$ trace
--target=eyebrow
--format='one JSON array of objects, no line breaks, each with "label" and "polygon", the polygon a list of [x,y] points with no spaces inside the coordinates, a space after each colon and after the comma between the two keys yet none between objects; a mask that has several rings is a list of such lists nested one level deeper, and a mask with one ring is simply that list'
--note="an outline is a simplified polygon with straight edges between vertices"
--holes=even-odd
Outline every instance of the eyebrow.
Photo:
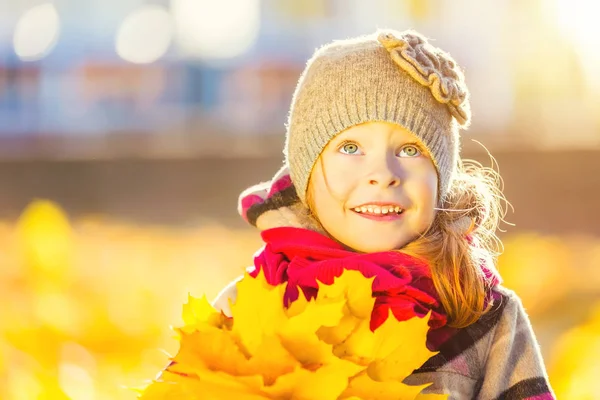
[{"label": "eyebrow", "polygon": [[[355,132],[349,133],[343,137],[337,134],[331,142],[333,143],[341,143],[345,141],[355,141],[360,143],[364,143],[365,139],[367,140],[369,139],[365,137],[370,133],[360,131],[362,132]],[[413,134],[409,132],[398,132],[402,136],[398,140],[402,145],[407,144],[416,144],[424,148],[424,146],[421,140]],[[388,141],[394,141],[395,136],[394,131],[396,130],[386,131]]]}]

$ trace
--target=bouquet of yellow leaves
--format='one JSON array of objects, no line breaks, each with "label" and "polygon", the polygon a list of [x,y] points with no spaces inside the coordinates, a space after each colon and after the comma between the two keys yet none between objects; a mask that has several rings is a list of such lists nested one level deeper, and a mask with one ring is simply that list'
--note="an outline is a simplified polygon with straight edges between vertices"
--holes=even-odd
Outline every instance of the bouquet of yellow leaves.
[{"label": "bouquet of yellow leaves", "polygon": [[141,394],[141,400],[174,399],[234,399],[238,400],[281,399],[317,400],[354,399],[444,399],[448,396],[419,394],[426,386],[407,386],[401,381],[434,355],[425,345],[428,328],[428,317],[398,322],[391,312],[385,323],[372,332],[369,323],[375,299],[372,296],[372,278],[366,278],[358,271],[346,271],[330,285],[320,284],[317,297],[309,301],[302,295],[287,308],[283,304],[285,285],[273,286],[267,283],[262,272],[255,279],[247,275],[237,284],[238,294],[236,302],[231,305],[232,319],[214,309],[204,297],[200,299],[190,297],[183,311],[184,327],[177,329],[181,347],[168,367]]}]

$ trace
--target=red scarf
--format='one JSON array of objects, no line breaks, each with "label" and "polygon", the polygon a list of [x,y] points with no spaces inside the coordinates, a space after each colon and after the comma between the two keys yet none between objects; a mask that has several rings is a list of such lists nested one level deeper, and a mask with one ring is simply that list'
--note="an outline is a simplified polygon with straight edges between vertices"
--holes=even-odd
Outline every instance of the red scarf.
[{"label": "red scarf", "polygon": [[446,325],[447,317],[436,293],[428,264],[421,260],[398,251],[392,251],[372,253],[359,253],[347,250],[337,242],[319,233],[305,229],[290,227],[280,227],[266,230],[261,233],[266,246],[254,259],[255,268],[250,276],[256,277],[262,268],[268,283],[274,285],[287,282],[284,300],[285,307],[298,298],[300,288],[307,299],[315,298],[318,290],[317,280],[328,285],[332,284],[334,277],[340,276],[344,270],[359,270],[366,278],[375,277],[372,287],[375,304],[371,316],[370,327],[373,331],[386,321],[390,309],[398,321],[404,321],[416,316],[423,317],[431,310],[429,325],[431,330],[438,329]]}]

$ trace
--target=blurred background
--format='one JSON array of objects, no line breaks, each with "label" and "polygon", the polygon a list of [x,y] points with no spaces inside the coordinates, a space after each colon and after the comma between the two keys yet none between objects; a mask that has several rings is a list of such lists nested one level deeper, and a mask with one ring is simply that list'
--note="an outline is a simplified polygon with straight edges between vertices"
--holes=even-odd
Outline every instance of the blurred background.
[{"label": "blurred background", "polygon": [[246,226],[236,212],[237,195],[247,186],[270,178],[282,162],[284,125],[295,83],[314,48],[331,40],[371,32],[376,28],[417,29],[450,53],[464,67],[471,92],[474,123],[464,135],[463,156],[494,165],[481,143],[495,156],[514,212],[509,212],[502,236],[506,248],[498,264],[507,286],[520,294],[535,327],[554,387],[560,399],[600,399],[592,385],[600,374],[600,219],[597,208],[600,191],[600,55],[599,3],[594,0],[285,0],[56,0],[0,0],[0,399],[134,399],[134,389],[155,376],[178,347],[169,325],[181,325],[181,307],[189,294],[213,296],[252,262],[252,255],[261,243],[257,232]]}]

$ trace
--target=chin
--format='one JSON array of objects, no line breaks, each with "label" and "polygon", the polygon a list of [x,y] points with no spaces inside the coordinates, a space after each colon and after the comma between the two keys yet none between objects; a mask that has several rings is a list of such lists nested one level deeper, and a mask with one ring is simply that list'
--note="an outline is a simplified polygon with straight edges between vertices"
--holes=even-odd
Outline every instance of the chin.
[{"label": "chin", "polygon": [[381,242],[369,244],[362,244],[359,246],[351,247],[356,251],[364,253],[386,252],[387,251],[397,250],[405,246],[408,242],[402,241],[391,243],[381,243]]}]

